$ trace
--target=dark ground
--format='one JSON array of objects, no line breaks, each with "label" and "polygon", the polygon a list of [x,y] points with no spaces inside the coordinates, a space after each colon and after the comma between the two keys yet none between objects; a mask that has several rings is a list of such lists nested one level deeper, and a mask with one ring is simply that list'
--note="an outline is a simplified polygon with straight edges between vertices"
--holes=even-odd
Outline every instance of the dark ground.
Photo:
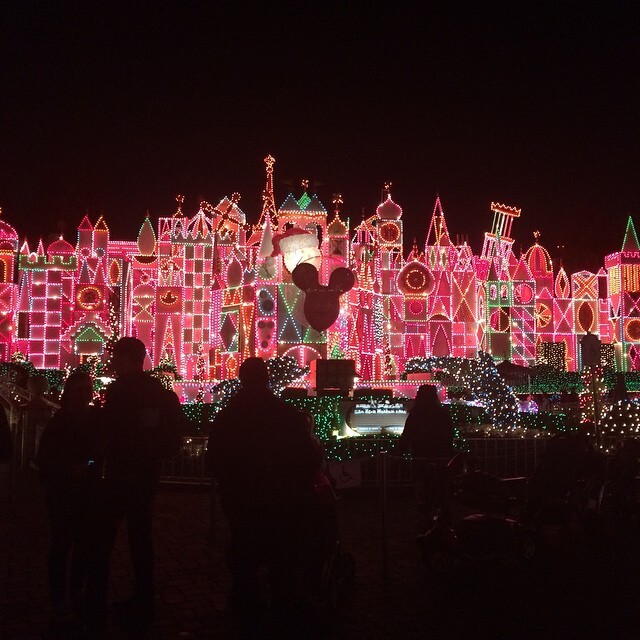
[{"label": "dark ground", "polygon": [[[319,610],[317,626],[327,639],[430,638],[639,638],[638,611],[640,568],[637,536],[616,536],[606,545],[592,550],[562,546],[544,550],[528,569],[494,561],[458,566],[444,578],[425,577],[415,542],[420,525],[412,491],[406,487],[389,491],[388,525],[389,543],[387,580],[383,576],[381,501],[377,489],[352,489],[340,495],[339,510],[343,548],[355,556],[358,570],[336,613]],[[211,536],[210,495],[208,489],[164,487],[158,496],[155,525],[157,566],[157,618],[152,631],[145,638],[230,638],[229,616],[226,610],[229,577],[223,553],[229,537],[223,519],[219,519],[215,536]],[[41,492],[32,477],[21,483],[12,502],[3,498],[0,520],[0,638],[22,640],[72,637],[69,633],[56,636],[51,630],[46,583],[47,525]],[[122,531],[112,563],[111,600],[124,599],[130,594],[130,572],[125,536]],[[111,620],[107,638],[127,638]]]}]

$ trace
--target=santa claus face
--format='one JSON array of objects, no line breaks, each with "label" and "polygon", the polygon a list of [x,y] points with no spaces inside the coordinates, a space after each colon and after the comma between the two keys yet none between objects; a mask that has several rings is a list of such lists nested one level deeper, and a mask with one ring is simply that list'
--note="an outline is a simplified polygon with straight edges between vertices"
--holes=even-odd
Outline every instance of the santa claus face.
[{"label": "santa claus face", "polygon": [[307,230],[296,227],[291,227],[281,234],[274,236],[273,241],[274,251],[272,255],[282,254],[285,267],[291,273],[298,264],[307,262],[319,269],[321,262],[321,253],[319,249],[319,241],[317,235]]}]

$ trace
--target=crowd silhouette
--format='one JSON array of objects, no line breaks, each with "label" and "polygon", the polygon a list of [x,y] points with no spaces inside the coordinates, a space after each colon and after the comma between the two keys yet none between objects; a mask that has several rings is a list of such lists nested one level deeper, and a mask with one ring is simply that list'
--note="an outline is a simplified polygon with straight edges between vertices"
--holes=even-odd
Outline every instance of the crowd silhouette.
[{"label": "crowd silhouette", "polygon": [[[110,557],[121,523],[126,521],[133,571],[133,594],[131,598],[115,605],[121,627],[133,632],[143,632],[152,625],[154,612],[154,563],[152,533],[153,504],[157,488],[160,460],[178,454],[186,428],[186,419],[176,395],[143,370],[146,348],[139,339],[124,336],[114,345],[112,363],[116,378],[107,388],[102,405],[94,404],[93,380],[87,373],[75,372],[68,377],[61,396],[60,407],[49,420],[37,441],[36,462],[45,491],[51,534],[49,561],[49,589],[55,624],[64,629],[68,622],[89,635],[101,633],[106,628],[109,609],[108,594]],[[34,433],[32,413],[45,407],[37,393],[24,413],[27,433]]]},{"label": "crowd silhouette", "polygon": [[[51,405],[43,399],[46,386],[41,378],[32,382],[33,398],[22,410],[26,447],[34,459],[43,488],[50,529],[49,590],[54,626],[65,638],[70,629],[79,637],[103,637],[110,616],[128,633],[145,635],[154,624],[156,592],[154,582],[153,509],[158,486],[160,461],[177,455],[188,426],[177,396],[142,369],[147,351],[141,341],[127,336],[114,346],[112,367],[116,375],[100,401],[96,400],[90,375],[77,370],[66,379],[58,410],[51,416]],[[328,595],[323,590],[327,564],[337,553],[339,538],[335,488],[311,413],[299,411],[270,391],[267,364],[259,358],[248,358],[239,369],[241,388],[217,415],[211,425],[205,458],[231,534],[228,559],[232,582],[229,603],[234,638],[295,638],[320,636],[323,630],[317,619],[317,602]],[[628,439],[611,456],[604,456],[583,433],[554,436],[527,484],[519,518],[541,538],[551,525],[582,526],[585,537],[593,531],[594,513],[603,521],[599,534],[639,521],[636,479],[640,470],[640,448],[636,440]],[[403,431],[391,453],[396,457],[411,456],[419,503],[426,513],[447,511],[452,494],[452,473],[463,473],[455,465],[454,430],[449,411],[442,405],[435,385],[421,385]],[[118,533],[125,522],[131,558],[133,591],[130,599],[112,604],[108,599],[110,561]],[[510,497],[498,478],[466,471],[465,481],[457,486],[495,517],[499,501],[509,519]],[[10,459],[12,440],[7,437],[0,459]]]}]

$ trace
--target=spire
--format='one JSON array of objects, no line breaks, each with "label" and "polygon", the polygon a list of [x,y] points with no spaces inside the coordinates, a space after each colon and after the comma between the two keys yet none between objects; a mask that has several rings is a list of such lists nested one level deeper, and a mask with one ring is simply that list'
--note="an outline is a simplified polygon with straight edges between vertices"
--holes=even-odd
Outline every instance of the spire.
[{"label": "spire", "polygon": [[270,211],[262,211],[265,217],[259,250],[259,257],[265,258],[272,255],[273,250],[273,229],[271,223],[271,216]]},{"label": "spire", "polygon": [[101,215],[100,215],[95,225],[94,230],[96,231],[107,232],[109,231],[108,226],[107,226],[103,216]]},{"label": "spire", "polygon": [[420,260],[421,256],[417,245],[417,241],[415,237],[414,236],[412,249],[407,257],[407,262],[416,261]]},{"label": "spire", "polygon": [[93,230],[93,226],[90,221],[87,214],[86,213],[77,229],[80,231],[89,230]]},{"label": "spire", "polygon": [[274,196],[273,177],[275,158],[269,155],[264,159],[266,170],[266,181],[262,196],[263,203],[262,210],[257,226],[264,229],[265,220],[268,220],[271,225],[277,224],[277,213]]},{"label": "spire", "polygon": [[426,246],[451,246],[451,242],[442,207],[440,199],[438,194],[435,202],[426,241]]},{"label": "spire", "polygon": [[640,245],[633,221],[631,216],[629,216],[626,229],[622,247],[621,250],[623,252],[640,252]]},{"label": "spire", "polygon": [[333,195],[332,204],[334,205],[334,209],[335,217],[338,218],[339,216],[340,211],[340,207],[344,202],[341,193],[334,193]]},{"label": "spire", "polygon": [[183,204],[185,199],[185,196],[181,194],[178,194],[175,199],[177,203],[177,207],[176,211],[173,215],[174,219],[175,218],[185,217],[184,216],[182,209]]}]

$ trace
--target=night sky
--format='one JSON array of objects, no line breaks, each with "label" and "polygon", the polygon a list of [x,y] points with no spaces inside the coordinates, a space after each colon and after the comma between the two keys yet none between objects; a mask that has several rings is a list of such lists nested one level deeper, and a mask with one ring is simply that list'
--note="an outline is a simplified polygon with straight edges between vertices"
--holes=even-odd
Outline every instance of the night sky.
[{"label": "night sky", "polygon": [[516,252],[531,245],[536,228],[554,257],[564,244],[564,265],[571,270],[601,267],[603,254],[620,249],[628,214],[640,225],[639,97],[640,47],[632,18],[616,3],[525,3],[476,3],[475,8],[450,3],[411,10],[411,3],[388,3],[395,9],[373,10],[374,3],[328,2],[265,5],[260,11],[248,3],[154,2],[150,3],[3,2],[0,38],[0,201],[3,217],[31,239],[62,231],[73,241],[75,228],[86,211],[93,221],[103,213],[115,239],[133,239],[148,209],[152,220],[174,213],[176,194],[186,194],[185,211],[194,214],[201,199],[214,203],[237,190],[250,223],[258,219],[264,176],[263,158],[269,153],[276,157],[276,201],[279,205],[291,189],[298,195],[300,178],[306,178],[328,208],[334,192],[343,193],[343,213],[356,221],[375,210],[385,181],[393,182],[392,196],[404,209],[406,252],[414,235],[423,245],[436,194],[440,194],[451,235],[466,234],[477,253],[491,224],[491,200],[523,208],[513,228]]}]

